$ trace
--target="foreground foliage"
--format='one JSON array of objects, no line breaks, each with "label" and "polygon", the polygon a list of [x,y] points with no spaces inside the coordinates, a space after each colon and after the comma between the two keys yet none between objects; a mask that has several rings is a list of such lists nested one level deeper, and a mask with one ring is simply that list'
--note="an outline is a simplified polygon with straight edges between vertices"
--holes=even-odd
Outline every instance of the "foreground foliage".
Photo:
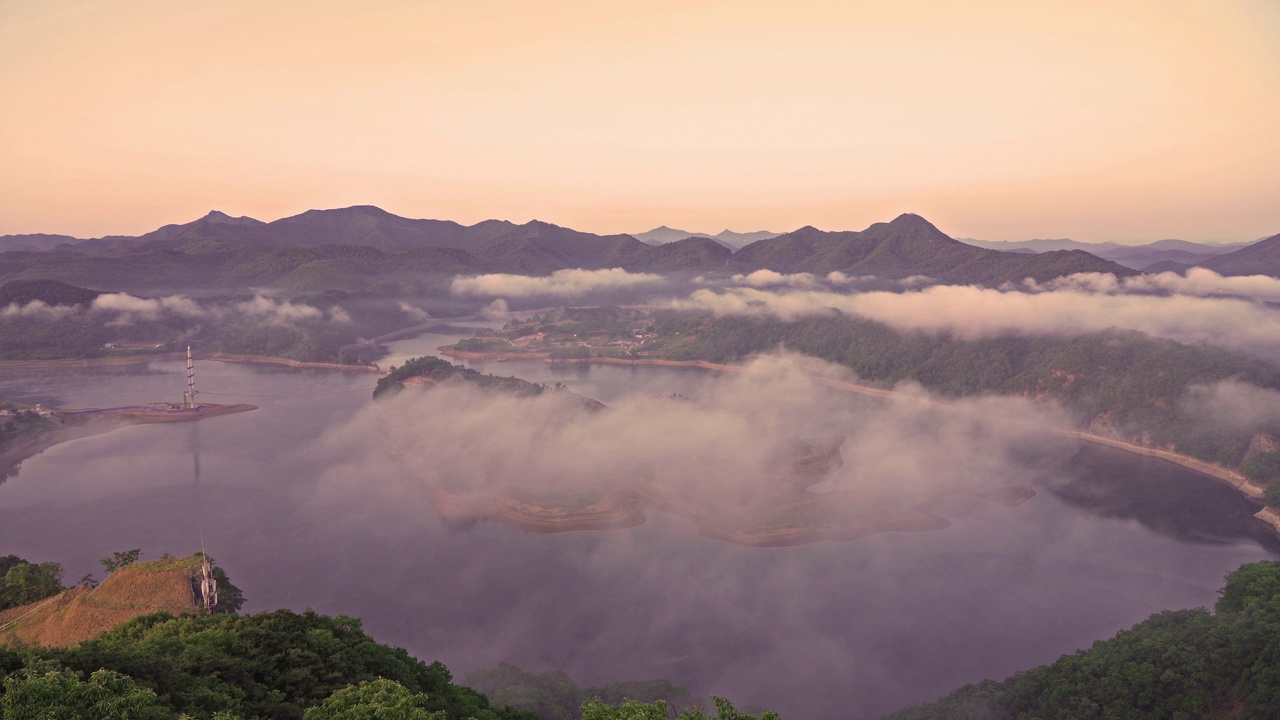
[{"label": "foreground foliage", "polygon": [[[47,700],[50,708],[60,702],[83,710],[65,717],[95,717],[80,700],[86,697],[109,708],[116,702],[140,708],[137,715],[100,715],[104,717],[215,718],[222,712],[224,717],[296,719],[308,718],[381,717],[369,714],[352,714],[357,706],[387,705],[425,711],[427,717],[486,720],[529,720],[534,716],[509,709],[493,709],[482,694],[454,684],[448,670],[440,663],[427,664],[410,657],[406,651],[377,643],[363,632],[359,621],[345,616],[327,617],[311,612],[279,611],[246,616],[175,617],[164,612],[141,617],[71,649],[0,650],[0,676],[4,677],[3,717],[58,717],[29,710]],[[354,685],[356,689],[334,696]],[[412,714],[386,717],[419,717]],[[386,683],[361,687],[382,680]]]},{"label": "foreground foliage", "polygon": [[1229,575],[1213,614],[1203,609],[1162,612],[1108,640],[1042,667],[1017,674],[1002,682],[986,681],[963,688],[933,704],[905,710],[890,717],[899,720],[1128,719],[1141,720],[1231,717],[1240,720],[1274,719],[1280,704],[1280,562],[1249,563]]},{"label": "foreground foliage", "polygon": [[610,705],[618,705],[626,700],[649,705],[661,701],[677,711],[694,708],[699,703],[686,689],[663,679],[624,682],[592,687],[579,687],[566,673],[559,671],[532,673],[506,663],[474,672],[464,677],[464,683],[484,693],[496,704],[508,705],[532,712],[543,720],[574,720],[583,716],[585,702],[593,700]]}]

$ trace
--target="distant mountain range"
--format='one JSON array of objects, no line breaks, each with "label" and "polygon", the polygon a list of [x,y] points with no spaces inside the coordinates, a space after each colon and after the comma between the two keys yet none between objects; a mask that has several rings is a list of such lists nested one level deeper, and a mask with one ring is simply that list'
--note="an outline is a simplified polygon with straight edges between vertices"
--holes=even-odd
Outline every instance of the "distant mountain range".
[{"label": "distant mountain range", "polygon": [[1224,244],[1198,243],[1174,239],[1166,239],[1142,245],[1123,245],[1111,242],[1097,243],[1086,243],[1065,239],[1037,239],[1013,242],[985,241],[964,238],[964,242],[986,248],[1014,252],[1041,252],[1063,250],[1082,250],[1133,269],[1146,272],[1181,271],[1215,257],[1253,245],[1249,242]]},{"label": "distant mountain range", "polygon": [[1241,248],[1200,262],[1199,266],[1208,268],[1220,274],[1233,276],[1258,274],[1280,276],[1280,233]]},{"label": "distant mountain range", "polygon": [[773,238],[783,234],[767,231],[759,231],[743,233],[734,232],[727,229],[713,235],[702,233],[696,233],[670,228],[664,225],[649,231],[641,233],[633,233],[632,236],[648,245],[660,245],[678,241],[691,237],[697,237],[710,238],[735,251],[754,242]]},{"label": "distant mountain range", "polygon": [[[5,252],[0,263],[0,282],[16,279],[53,279],[95,289],[222,288],[271,287],[309,292],[326,289],[403,291],[407,286],[420,287],[432,276],[497,272],[543,275],[564,268],[612,268],[661,273],[732,273],[768,269],[780,272],[840,273],[894,280],[922,274],[942,282],[996,284],[1032,277],[1041,280],[1086,270],[1131,275],[1135,270],[1078,249],[1050,250],[1041,253],[1003,252],[953,240],[920,216],[907,214],[861,231],[826,232],[810,227],[753,241],[734,253],[720,238],[693,236],[652,246],[629,235],[597,235],[538,221],[519,224],[491,219],[468,227],[451,221],[402,218],[370,205],[313,211],[271,222],[213,212],[192,222],[166,226],[137,237],[115,236],[61,243],[46,250],[52,236],[0,236],[0,248],[18,246],[27,248]],[[736,241],[753,234],[720,234]]]}]

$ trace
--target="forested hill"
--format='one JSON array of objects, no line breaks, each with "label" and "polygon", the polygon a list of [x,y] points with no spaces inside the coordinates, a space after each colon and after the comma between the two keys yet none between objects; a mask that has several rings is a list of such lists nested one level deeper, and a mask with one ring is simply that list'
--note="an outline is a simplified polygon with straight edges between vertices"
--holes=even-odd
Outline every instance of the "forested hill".
[{"label": "forested hill", "polygon": [[1002,682],[986,681],[963,688],[933,704],[901,711],[888,720],[1015,720],[1023,718],[1050,720],[1221,718],[1240,720],[1273,720],[1280,715],[1280,561],[1249,564],[1229,575],[1213,614],[1203,609],[1161,612],[1108,640],[1047,665],[1017,674]]},{"label": "forested hill", "polygon": [[924,274],[948,282],[995,284],[1032,277],[1041,280],[1078,272],[1112,272],[1123,277],[1135,271],[1084,252],[1010,253],[974,247],[950,238],[919,216],[908,215],[855,232],[823,232],[810,227],[751,244],[737,254],[708,238],[690,238],[659,246],[647,245],[629,235],[597,235],[538,221],[521,224],[492,220],[466,226],[447,221],[405,219],[371,206],[314,211],[268,223],[214,212],[187,224],[170,225],[138,237],[109,237],[64,244],[49,252],[28,250],[0,253],[0,280],[47,278],[103,290],[137,290],[178,285],[189,288],[271,284],[296,290],[362,289],[407,275],[500,272],[539,275],[570,268],[612,268],[661,273],[748,272],[761,269],[878,276],[895,279]]},{"label": "forested hill", "polygon": [[1256,275],[1261,274],[1280,278],[1280,233],[1241,249],[1200,262],[1198,266],[1207,268],[1226,276]]},{"label": "forested hill", "polygon": [[649,352],[664,359],[727,362],[781,347],[849,367],[864,381],[888,387],[902,381],[916,381],[932,392],[947,397],[994,394],[1058,400],[1073,416],[1079,427],[1147,446],[1167,448],[1230,467],[1241,467],[1247,456],[1255,462],[1243,470],[1261,484],[1280,483],[1280,451],[1248,454],[1256,433],[1280,438],[1280,429],[1271,425],[1221,427],[1209,422],[1187,401],[1194,388],[1230,379],[1280,391],[1280,365],[1243,357],[1209,345],[1187,345],[1133,331],[1111,330],[1073,337],[1014,336],[969,340],[949,336],[897,330],[875,320],[834,313],[788,321],[765,317],[662,314],[654,321],[654,334],[664,342]]},{"label": "forested hill", "polygon": [[748,245],[730,258],[729,265],[746,272],[765,268],[785,273],[806,272],[824,275],[837,270],[851,276],[873,275],[884,278],[903,278],[920,275],[954,283],[996,285],[1029,277],[1040,281],[1080,272],[1114,273],[1119,278],[1138,272],[1080,250],[1065,250],[1031,254],[984,249],[952,239],[919,215],[905,214],[888,223],[878,223],[861,232],[825,232],[809,227]]}]

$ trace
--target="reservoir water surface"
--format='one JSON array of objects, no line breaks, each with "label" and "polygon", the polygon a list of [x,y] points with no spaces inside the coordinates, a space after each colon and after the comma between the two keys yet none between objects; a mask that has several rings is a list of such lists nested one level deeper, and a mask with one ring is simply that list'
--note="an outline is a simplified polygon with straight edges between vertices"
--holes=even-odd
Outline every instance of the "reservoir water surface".
[{"label": "reservoir water surface", "polygon": [[[210,552],[247,595],[246,612],[282,608],[359,616],[370,634],[428,661],[441,659],[457,676],[506,661],[532,671],[565,670],[581,685],[664,676],[701,694],[726,694],[740,704],[774,708],[791,720],[874,717],[984,678],[1000,678],[1107,638],[1158,610],[1213,605],[1224,574],[1246,562],[1276,558],[1280,543],[1249,515],[1255,509],[1232,489],[1174,465],[1103,448],[1074,449],[1048,486],[1039,478],[1037,496],[1016,510],[960,495],[936,510],[953,524],[945,531],[879,534],[859,540],[776,548],[742,547],[700,537],[688,521],[650,510],[648,523],[625,531],[532,534],[490,522],[443,522],[414,478],[391,460],[350,453],[350,441],[333,441],[369,404],[375,375],[202,362],[197,381],[209,402],[253,402],[260,410],[193,423],[137,426],[62,444],[24,462],[18,475],[0,484],[0,552],[63,564],[68,581],[101,570],[96,559],[139,546],[147,559],[196,551],[201,527]],[[158,362],[139,367],[0,373],[0,396],[19,402],[78,408],[180,398],[185,377],[181,362]],[[559,368],[536,362],[471,363],[486,372],[566,385],[605,403],[631,392],[695,395],[716,376],[691,369],[605,366]],[[428,335],[392,343],[388,364],[433,351],[456,337]]]}]

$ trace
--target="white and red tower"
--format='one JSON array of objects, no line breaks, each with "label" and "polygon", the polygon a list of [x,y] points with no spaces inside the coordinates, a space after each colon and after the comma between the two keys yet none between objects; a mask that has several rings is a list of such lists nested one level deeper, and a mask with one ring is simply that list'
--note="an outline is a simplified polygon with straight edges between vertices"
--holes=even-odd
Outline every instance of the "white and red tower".
[{"label": "white and red tower", "polygon": [[188,344],[187,351],[187,389],[184,393],[184,406],[189,407],[196,407],[195,374],[191,348]]}]

